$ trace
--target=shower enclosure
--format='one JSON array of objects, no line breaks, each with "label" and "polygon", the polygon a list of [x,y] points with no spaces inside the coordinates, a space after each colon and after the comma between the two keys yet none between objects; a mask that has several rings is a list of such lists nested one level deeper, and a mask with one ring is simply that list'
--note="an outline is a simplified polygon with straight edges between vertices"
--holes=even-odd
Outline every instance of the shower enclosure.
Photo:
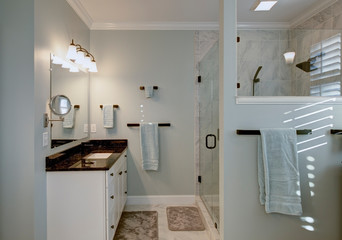
[{"label": "shower enclosure", "polygon": [[219,46],[217,41],[207,52],[199,63],[199,70],[201,78],[201,81],[198,86],[199,110],[199,171],[200,175],[199,182],[199,194],[214,222],[216,227],[219,228],[219,216],[220,212],[219,205],[219,136],[219,60]]}]

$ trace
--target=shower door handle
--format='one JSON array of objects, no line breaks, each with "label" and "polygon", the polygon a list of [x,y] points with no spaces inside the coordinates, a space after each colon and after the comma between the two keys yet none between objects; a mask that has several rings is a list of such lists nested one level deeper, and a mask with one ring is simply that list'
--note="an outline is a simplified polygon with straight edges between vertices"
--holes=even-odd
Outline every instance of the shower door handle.
[{"label": "shower door handle", "polygon": [[[216,148],[216,136],[212,134],[208,134],[206,137],[206,146],[208,149],[212,149]],[[213,146],[209,146],[209,142],[208,144],[209,141],[208,141],[211,136],[214,140],[214,142]]]}]

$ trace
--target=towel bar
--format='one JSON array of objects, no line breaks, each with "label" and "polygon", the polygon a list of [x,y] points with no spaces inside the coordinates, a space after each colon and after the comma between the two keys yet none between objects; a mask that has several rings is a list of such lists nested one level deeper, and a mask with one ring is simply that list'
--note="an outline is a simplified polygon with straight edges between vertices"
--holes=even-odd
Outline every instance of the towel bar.
[{"label": "towel bar", "polygon": [[[238,130],[240,129],[236,130],[236,134],[241,135],[260,135],[260,130]],[[304,129],[300,130],[296,130],[298,136],[299,135],[305,135],[312,134],[312,130],[310,129]]]},{"label": "towel bar", "polygon": [[[138,123],[127,123],[127,127],[138,127],[141,125]],[[169,123],[158,123],[158,126],[161,127],[169,127],[172,125]]]},{"label": "towel bar", "polygon": [[[140,86],[140,90],[144,90],[146,88],[144,86]],[[158,86],[153,86],[154,91],[155,90],[158,90]]]},{"label": "towel bar", "polygon": [[[113,105],[113,108],[119,108],[119,105]],[[100,105],[100,108],[103,109],[103,105]]]}]

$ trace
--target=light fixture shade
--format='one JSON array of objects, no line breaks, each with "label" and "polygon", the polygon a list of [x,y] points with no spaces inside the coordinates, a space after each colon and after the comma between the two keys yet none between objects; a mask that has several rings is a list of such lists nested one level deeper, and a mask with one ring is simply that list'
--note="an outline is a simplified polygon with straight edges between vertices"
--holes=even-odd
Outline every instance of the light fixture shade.
[{"label": "light fixture shade", "polygon": [[294,51],[291,51],[287,52],[283,54],[285,59],[286,64],[292,64],[294,61],[295,56],[295,52]]},{"label": "light fixture shade", "polygon": [[70,69],[72,67],[70,63],[66,61],[64,61],[61,67],[63,68],[67,68]]},{"label": "light fixture shade", "polygon": [[86,68],[90,68],[91,60],[88,54],[87,56],[85,56],[83,63],[83,67]]},{"label": "light fixture shade", "polygon": [[51,55],[52,63],[58,65],[65,63],[64,62],[64,60],[52,54]]},{"label": "light fixture shade", "polygon": [[76,60],[77,56],[76,46],[74,45],[70,45],[68,49],[68,51],[66,57],[68,59],[72,60]]},{"label": "light fixture shade", "polygon": [[83,65],[84,59],[84,53],[80,51],[77,52],[77,57],[75,61],[75,63],[82,65]]},{"label": "light fixture shade", "polygon": [[252,8],[251,9],[251,10],[256,11],[270,11],[273,6],[279,1],[275,0],[257,0],[254,4]]},{"label": "light fixture shade", "polygon": [[94,61],[93,60],[90,64],[89,70],[87,71],[92,72],[98,72],[96,62]]},{"label": "light fixture shade", "polygon": [[71,66],[69,72],[79,72],[79,68],[75,66]]}]

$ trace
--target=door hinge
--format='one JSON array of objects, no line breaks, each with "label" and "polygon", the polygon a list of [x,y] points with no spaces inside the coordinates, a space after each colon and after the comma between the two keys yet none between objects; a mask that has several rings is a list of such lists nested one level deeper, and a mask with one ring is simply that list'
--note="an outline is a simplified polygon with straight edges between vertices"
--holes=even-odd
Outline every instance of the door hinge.
[{"label": "door hinge", "polygon": [[200,184],[202,180],[201,176],[198,176],[198,181]]},{"label": "door hinge", "polygon": [[201,81],[201,76],[198,76],[198,83],[202,82]]}]

